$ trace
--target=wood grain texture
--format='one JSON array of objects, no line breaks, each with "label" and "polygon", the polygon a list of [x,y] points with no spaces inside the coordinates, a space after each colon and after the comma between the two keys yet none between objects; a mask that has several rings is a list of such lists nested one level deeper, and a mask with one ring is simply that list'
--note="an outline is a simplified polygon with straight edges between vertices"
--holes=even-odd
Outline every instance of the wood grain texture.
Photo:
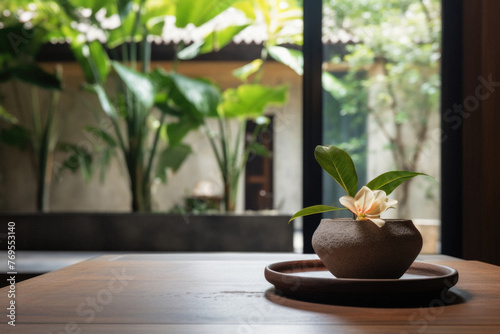
[{"label": "wood grain texture", "polygon": [[[489,327],[493,333],[500,330],[500,267],[473,261],[441,261],[435,257],[430,261],[458,269],[460,277],[458,284],[452,289],[456,304],[444,306],[442,300],[434,300],[428,305],[434,307],[401,308],[348,307],[313,303],[289,299],[276,294],[272,285],[265,280],[263,273],[266,265],[278,261],[311,259],[315,256],[294,254],[283,255],[277,254],[187,254],[159,254],[155,255],[108,255],[87,261],[19,283],[16,287],[17,331],[2,323],[1,333],[54,333],[65,332],[65,326],[91,333],[131,333],[139,327],[141,332],[208,333],[249,333],[253,332],[324,333],[326,328],[343,333],[371,332],[384,333],[406,331],[412,333],[433,327],[433,332],[479,332]],[[2,288],[0,294],[1,318],[6,319],[7,288]]]}]

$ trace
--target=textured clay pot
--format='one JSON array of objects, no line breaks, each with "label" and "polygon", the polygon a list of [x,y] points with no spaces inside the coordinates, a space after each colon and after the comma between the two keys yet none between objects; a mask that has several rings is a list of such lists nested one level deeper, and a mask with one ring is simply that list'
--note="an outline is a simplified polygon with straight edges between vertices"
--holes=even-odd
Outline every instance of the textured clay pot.
[{"label": "textured clay pot", "polygon": [[315,252],[333,275],[338,278],[389,279],[399,279],[411,265],[419,253],[422,247],[422,237],[411,220],[405,220],[387,219],[385,225],[380,228],[369,220],[359,221],[347,218],[322,219],[312,238],[312,245]]}]

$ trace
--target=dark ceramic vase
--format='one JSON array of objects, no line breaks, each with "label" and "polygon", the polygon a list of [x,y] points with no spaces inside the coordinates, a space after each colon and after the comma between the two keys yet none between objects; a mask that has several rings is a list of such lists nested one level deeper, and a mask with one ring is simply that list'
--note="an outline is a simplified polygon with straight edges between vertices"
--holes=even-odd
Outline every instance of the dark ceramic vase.
[{"label": "dark ceramic vase", "polygon": [[411,220],[405,220],[387,219],[385,225],[380,228],[369,220],[361,221],[341,218],[337,219],[322,219],[312,238],[312,247],[325,266],[336,278],[387,279],[399,279],[411,265],[419,253],[422,247],[422,237]]}]

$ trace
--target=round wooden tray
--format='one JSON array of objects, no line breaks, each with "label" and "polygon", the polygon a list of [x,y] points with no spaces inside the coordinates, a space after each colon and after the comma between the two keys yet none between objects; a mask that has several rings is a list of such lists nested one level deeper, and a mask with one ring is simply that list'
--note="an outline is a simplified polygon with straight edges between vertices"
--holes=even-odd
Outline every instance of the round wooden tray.
[{"label": "round wooden tray", "polygon": [[344,299],[352,300],[369,297],[379,298],[383,296],[385,300],[394,296],[398,301],[402,298],[439,298],[441,295],[443,300],[448,290],[458,282],[458,271],[452,268],[430,263],[414,262],[402,277],[398,279],[359,279],[337,278],[330,273],[320,260],[303,260],[301,261],[291,261],[274,263],[269,265],[265,268],[265,278],[275,286],[276,290],[286,296],[302,299],[317,299],[333,301]]}]

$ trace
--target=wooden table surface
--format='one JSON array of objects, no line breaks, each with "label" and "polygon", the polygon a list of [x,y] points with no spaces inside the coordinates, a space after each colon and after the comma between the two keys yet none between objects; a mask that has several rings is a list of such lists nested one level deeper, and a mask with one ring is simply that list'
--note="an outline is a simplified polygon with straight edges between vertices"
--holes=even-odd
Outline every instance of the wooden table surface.
[{"label": "wooden table surface", "polygon": [[0,289],[1,333],[218,333],[462,333],[500,333],[500,267],[479,262],[455,260],[445,257],[421,257],[420,260],[447,265],[459,270],[459,283],[451,289],[455,301],[449,306],[436,299],[426,307],[363,307],[322,304],[285,298],[276,293],[272,285],[265,280],[263,272],[266,265],[274,262],[318,258],[314,255],[290,254],[195,253],[189,254],[107,255],[92,259],[34,278],[16,284],[16,327],[7,325],[8,287]]}]

